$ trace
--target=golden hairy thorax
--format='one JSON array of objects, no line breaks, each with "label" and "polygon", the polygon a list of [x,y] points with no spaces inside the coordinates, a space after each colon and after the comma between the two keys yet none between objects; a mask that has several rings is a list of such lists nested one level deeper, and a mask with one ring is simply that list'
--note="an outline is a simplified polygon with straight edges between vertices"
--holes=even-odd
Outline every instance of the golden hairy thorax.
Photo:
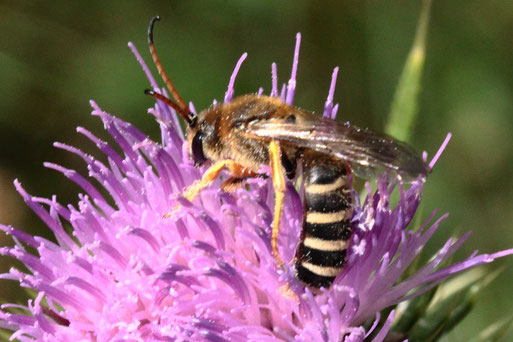
[{"label": "golden hairy thorax", "polygon": [[[198,119],[198,128],[205,130],[211,129],[210,138],[205,139],[204,152],[208,159],[215,161],[230,159],[253,171],[257,172],[261,165],[269,165],[268,141],[253,136],[247,133],[245,129],[249,123],[258,121],[279,120],[283,121],[298,120],[307,117],[310,113],[284,103],[281,99],[272,97],[255,95],[245,95],[236,98],[230,102],[217,105],[200,113]],[[292,158],[296,152],[297,148],[283,146],[284,153]],[[194,136],[194,132],[189,132],[188,137]]]}]

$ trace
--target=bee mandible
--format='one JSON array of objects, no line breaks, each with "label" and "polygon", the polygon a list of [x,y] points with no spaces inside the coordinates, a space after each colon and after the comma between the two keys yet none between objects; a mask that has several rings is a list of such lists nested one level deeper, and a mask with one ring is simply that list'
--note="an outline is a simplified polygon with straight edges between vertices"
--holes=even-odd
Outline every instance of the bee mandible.
[{"label": "bee mandible", "polygon": [[301,166],[305,186],[302,228],[294,259],[295,275],[302,283],[313,288],[329,287],[345,265],[347,248],[351,235],[351,221],[353,210],[352,192],[348,179],[350,172],[368,179],[384,172],[394,173],[401,181],[419,180],[423,181],[430,171],[429,165],[406,144],[384,135],[336,121],[284,103],[280,98],[260,95],[242,95],[229,102],[217,104],[197,114],[192,113],[174,87],[159,61],[153,42],[153,27],[159,16],[151,20],[148,31],[148,40],[151,54],[160,74],[176,102],[152,90],[145,90],[146,94],[164,102],[181,115],[187,124],[186,134],[189,154],[197,167],[209,162],[213,163],[199,180],[184,190],[183,197],[191,201],[215,180],[223,169],[228,169],[232,177],[222,183],[222,189],[232,189],[248,178],[262,176],[260,172],[262,164],[270,166],[275,198],[275,203],[271,237],[272,252],[280,268],[284,263],[278,251],[278,239],[286,189],[286,178],[294,179],[297,167]]}]

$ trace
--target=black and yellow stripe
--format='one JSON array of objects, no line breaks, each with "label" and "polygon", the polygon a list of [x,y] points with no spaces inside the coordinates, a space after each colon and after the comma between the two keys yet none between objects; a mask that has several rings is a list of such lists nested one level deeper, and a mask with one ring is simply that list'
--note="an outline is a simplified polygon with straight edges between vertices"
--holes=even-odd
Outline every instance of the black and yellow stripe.
[{"label": "black and yellow stripe", "polygon": [[296,277],[305,284],[312,287],[329,287],[335,278],[340,272],[345,263],[347,246],[351,236],[352,196],[347,184],[347,172],[344,165],[330,164],[323,164],[305,165],[305,196],[303,226],[300,241],[296,250],[295,263]]}]

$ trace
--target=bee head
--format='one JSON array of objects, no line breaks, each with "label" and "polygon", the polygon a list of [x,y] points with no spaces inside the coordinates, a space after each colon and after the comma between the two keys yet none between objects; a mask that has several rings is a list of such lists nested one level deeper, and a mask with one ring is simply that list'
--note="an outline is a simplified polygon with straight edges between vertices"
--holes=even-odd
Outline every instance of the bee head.
[{"label": "bee head", "polygon": [[201,166],[210,159],[208,151],[213,139],[214,131],[213,126],[203,119],[204,117],[201,112],[196,122],[192,125],[188,125],[186,133],[188,144],[189,155],[195,166],[197,167]]},{"label": "bee head", "polygon": [[203,131],[199,130],[195,130],[195,132],[188,135],[189,155],[194,163],[195,166],[198,167],[204,164],[208,159],[205,157],[203,143],[204,143],[205,135]]}]

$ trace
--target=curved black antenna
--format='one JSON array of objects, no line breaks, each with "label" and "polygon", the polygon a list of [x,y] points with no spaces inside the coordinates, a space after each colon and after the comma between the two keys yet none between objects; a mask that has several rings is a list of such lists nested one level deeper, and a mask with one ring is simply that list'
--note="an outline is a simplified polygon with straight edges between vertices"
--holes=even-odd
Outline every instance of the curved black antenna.
[{"label": "curved black antenna", "polygon": [[145,89],[144,93],[147,95],[151,96],[156,99],[162,101],[172,108],[183,117],[190,127],[194,127],[196,123],[197,117],[195,114],[189,111],[184,113],[183,109],[171,100],[165,96],[156,92],[153,90],[149,89]]},{"label": "curved black antenna", "polygon": [[148,42],[151,55],[160,75],[162,78],[173,97],[177,102],[177,104],[163,95],[152,90],[146,89],[144,93],[164,102],[178,112],[191,127],[195,125],[196,121],[196,115],[190,111],[190,110],[178,93],[163,68],[156,51],[153,40],[153,29],[156,21],[160,20],[160,16],[156,16],[151,19],[148,31]]}]

